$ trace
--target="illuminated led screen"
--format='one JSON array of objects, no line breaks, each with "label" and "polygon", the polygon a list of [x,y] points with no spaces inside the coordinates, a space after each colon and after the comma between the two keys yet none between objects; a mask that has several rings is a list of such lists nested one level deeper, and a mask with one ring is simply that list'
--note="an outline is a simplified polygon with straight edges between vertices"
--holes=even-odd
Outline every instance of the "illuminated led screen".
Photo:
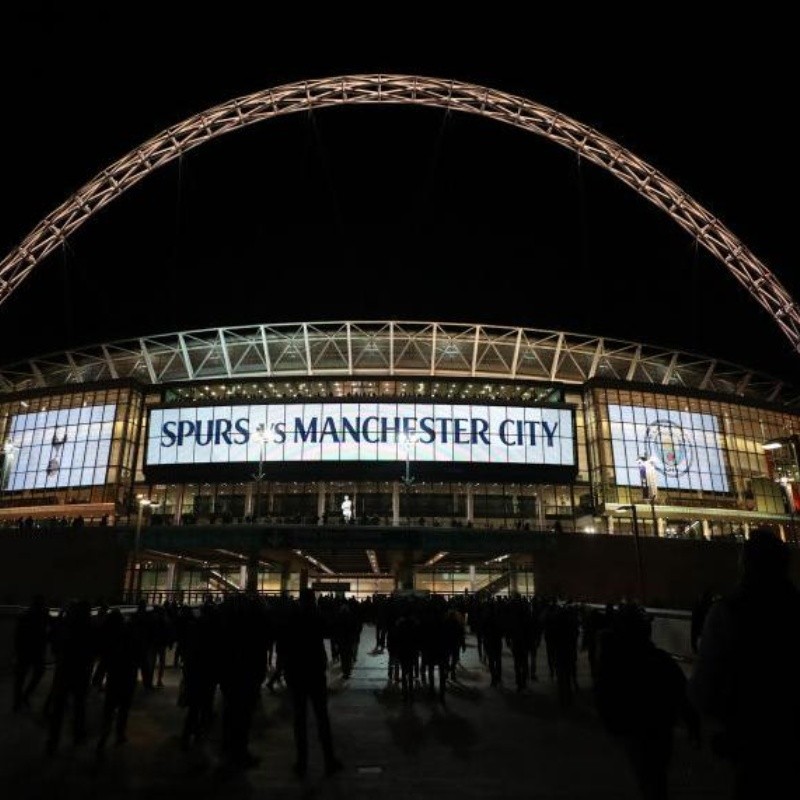
[{"label": "illuminated led screen", "polygon": [[641,455],[650,458],[656,470],[659,488],[728,492],[728,482],[721,449],[718,419],[713,415],[637,406],[625,406],[609,404],[608,408],[616,481],[618,485],[641,486],[639,463]]},{"label": "illuminated led screen", "polygon": [[8,491],[103,484],[106,479],[116,404],[106,404],[15,415],[11,418],[4,449],[3,485]]},{"label": "illuminated led screen", "polygon": [[226,463],[239,462],[311,462],[397,461],[458,462],[491,464],[574,465],[573,411],[559,408],[407,403],[366,402],[362,403],[318,403],[239,405],[153,409],[150,413],[146,465]]}]

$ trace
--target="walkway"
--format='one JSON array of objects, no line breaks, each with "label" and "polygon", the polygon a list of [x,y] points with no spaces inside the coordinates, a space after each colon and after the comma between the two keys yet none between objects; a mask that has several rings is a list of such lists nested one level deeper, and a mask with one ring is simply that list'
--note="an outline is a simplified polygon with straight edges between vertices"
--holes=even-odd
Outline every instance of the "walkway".
[{"label": "walkway", "polygon": [[[539,671],[541,680],[522,696],[513,690],[510,655],[504,654],[504,687],[493,690],[471,639],[445,708],[419,692],[414,704],[403,703],[398,689],[386,686],[387,655],[373,654],[374,628],[365,626],[360,652],[351,680],[343,683],[338,666],[331,669],[331,711],[336,748],[347,769],[335,778],[325,779],[312,723],[309,777],[302,783],[292,775],[293,752],[291,714],[286,693],[264,694],[252,735],[252,751],[263,758],[257,769],[231,775],[218,769],[218,728],[204,749],[182,753],[178,737],[183,712],[176,706],[178,670],[168,670],[165,689],[147,693],[138,688],[129,725],[129,743],[119,749],[110,746],[104,763],[95,758],[92,734],[88,745],[72,746],[67,726],[61,751],[51,761],[43,758],[45,730],[39,714],[50,672],[39,690],[34,713],[11,715],[10,678],[3,677],[0,717],[0,783],[7,798],[91,799],[139,796],[149,798],[250,797],[367,798],[383,800],[429,798],[549,798],[634,800],[637,796],[626,763],[616,745],[600,727],[592,705],[587,662],[581,656],[578,681],[583,688],[571,710],[561,712],[543,662]],[[728,798],[730,783],[727,769],[705,749],[694,750],[680,729],[672,768],[672,799]],[[102,695],[92,690],[88,720],[96,736]]]}]

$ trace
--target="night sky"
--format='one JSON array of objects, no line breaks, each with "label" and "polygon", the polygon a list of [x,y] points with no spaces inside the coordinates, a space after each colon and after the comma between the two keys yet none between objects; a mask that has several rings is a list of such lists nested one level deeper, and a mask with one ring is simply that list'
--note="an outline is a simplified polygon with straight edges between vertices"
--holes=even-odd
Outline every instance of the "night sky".
[{"label": "night sky", "polygon": [[[1,362],[100,341],[221,325],[345,319],[447,320],[551,328],[640,341],[713,355],[794,381],[800,361],[774,323],[718,263],[662,213],[606,173],[543,139],[471,116],[413,107],[353,107],[300,114],[250,127],[204,146],[155,173],[84,225],[64,249],[52,254],[0,310]],[[508,18],[492,25],[477,18],[469,31],[421,29],[415,33],[374,18],[374,36],[365,37],[340,19],[323,40],[324,22],[311,29],[283,26],[257,28],[242,19],[206,20],[205,30],[128,21],[136,36],[122,36],[117,19],[94,20],[107,35],[92,36],[87,21],[55,16],[5,24],[1,88],[5,122],[0,160],[4,197],[0,247],[5,255],[49,211],[111,162],[172,123],[234,97],[299,79],[360,72],[397,72],[460,79],[527,96],[598,128],[664,172],[725,222],[797,297],[800,293],[795,233],[797,206],[790,198],[799,173],[792,140],[796,71],[787,23],[750,12],[748,18],[728,20],[726,31],[676,18],[632,38],[619,27],[565,21],[551,29]]]}]

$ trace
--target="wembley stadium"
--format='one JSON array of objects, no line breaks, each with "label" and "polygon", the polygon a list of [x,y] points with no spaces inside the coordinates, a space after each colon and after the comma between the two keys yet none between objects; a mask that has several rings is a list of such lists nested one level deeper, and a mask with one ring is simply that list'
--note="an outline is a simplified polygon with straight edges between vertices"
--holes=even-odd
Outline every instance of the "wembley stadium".
[{"label": "wembley stadium", "polygon": [[[40,528],[104,525],[145,529],[140,589],[154,592],[228,590],[253,585],[264,591],[297,590],[301,580],[358,594],[392,590],[401,579],[421,589],[451,593],[482,589],[534,591],[536,553],[543,537],[627,536],[704,541],[744,539],[753,525],[770,525],[786,540],[793,540],[798,496],[797,444],[800,398],[790,387],[746,369],[699,356],[637,344],[562,332],[422,322],[344,322],[252,326],[191,331],[109,343],[32,359],[2,368],[3,499],[0,514],[6,525]],[[409,564],[401,558],[406,547],[390,533],[414,529],[420,536]],[[278,532],[290,540],[263,541]]]},{"label": "wembley stadium", "polygon": [[[77,588],[109,596],[197,597],[210,591],[296,592],[303,586],[358,595],[405,589],[439,592],[546,592],[593,600],[626,595],[686,606],[701,588],[730,586],[740,543],[754,526],[770,526],[786,541],[797,544],[796,514],[800,511],[800,393],[783,381],[707,356],[599,336],[521,327],[429,321],[352,321],[256,324],[147,335],[28,358],[0,367],[0,520],[8,530],[3,542],[7,591],[28,594],[33,577],[59,595]],[[420,105],[484,117],[544,138],[602,168],[667,215],[719,261],[768,313],[796,352],[800,347],[800,308],[774,274],[716,218],[665,176],[616,142],[581,123],[523,97],[461,82],[399,75],[354,75],[288,84],[222,103],[163,131],[103,170],[40,222],[0,264],[0,303],[4,302],[34,268],[94,214],[160,167],[216,137],[277,116],[342,105]]]}]

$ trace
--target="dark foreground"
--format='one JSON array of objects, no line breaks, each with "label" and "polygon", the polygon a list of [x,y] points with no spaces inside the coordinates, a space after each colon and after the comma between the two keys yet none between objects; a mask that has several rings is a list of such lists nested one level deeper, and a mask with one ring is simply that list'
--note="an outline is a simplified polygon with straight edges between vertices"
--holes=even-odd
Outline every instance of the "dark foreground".
[{"label": "dark foreground", "polygon": [[[329,668],[330,706],[335,746],[346,768],[334,777],[326,778],[311,718],[309,772],[304,782],[292,774],[294,755],[290,701],[281,683],[275,696],[264,688],[251,739],[251,751],[262,759],[257,768],[232,773],[219,764],[219,713],[208,741],[186,753],[180,749],[180,734],[184,711],[176,706],[180,670],[168,669],[164,689],[147,692],[137,686],[125,746],[109,746],[102,762],[95,753],[103,695],[92,689],[88,708],[89,742],[73,746],[67,715],[61,749],[53,758],[44,757],[46,727],[40,712],[52,673],[50,669],[34,697],[33,710],[12,715],[10,675],[0,678],[0,787],[8,800],[131,797],[164,798],[231,797],[377,798],[381,800],[428,798],[608,798],[632,800],[638,796],[622,752],[601,727],[592,702],[587,661],[582,653],[579,662],[579,693],[572,708],[560,710],[554,683],[549,680],[542,647],[539,656],[539,681],[521,695],[515,692],[510,654],[504,650],[504,680],[501,688],[490,688],[488,671],[479,661],[472,636],[444,707],[418,687],[414,703],[405,703],[397,686],[387,686],[387,654],[373,654],[374,627],[365,626],[352,679],[343,682],[338,665]],[[706,744],[698,751],[678,729],[671,776],[671,798],[728,798],[731,785],[728,766],[711,755]]]}]

